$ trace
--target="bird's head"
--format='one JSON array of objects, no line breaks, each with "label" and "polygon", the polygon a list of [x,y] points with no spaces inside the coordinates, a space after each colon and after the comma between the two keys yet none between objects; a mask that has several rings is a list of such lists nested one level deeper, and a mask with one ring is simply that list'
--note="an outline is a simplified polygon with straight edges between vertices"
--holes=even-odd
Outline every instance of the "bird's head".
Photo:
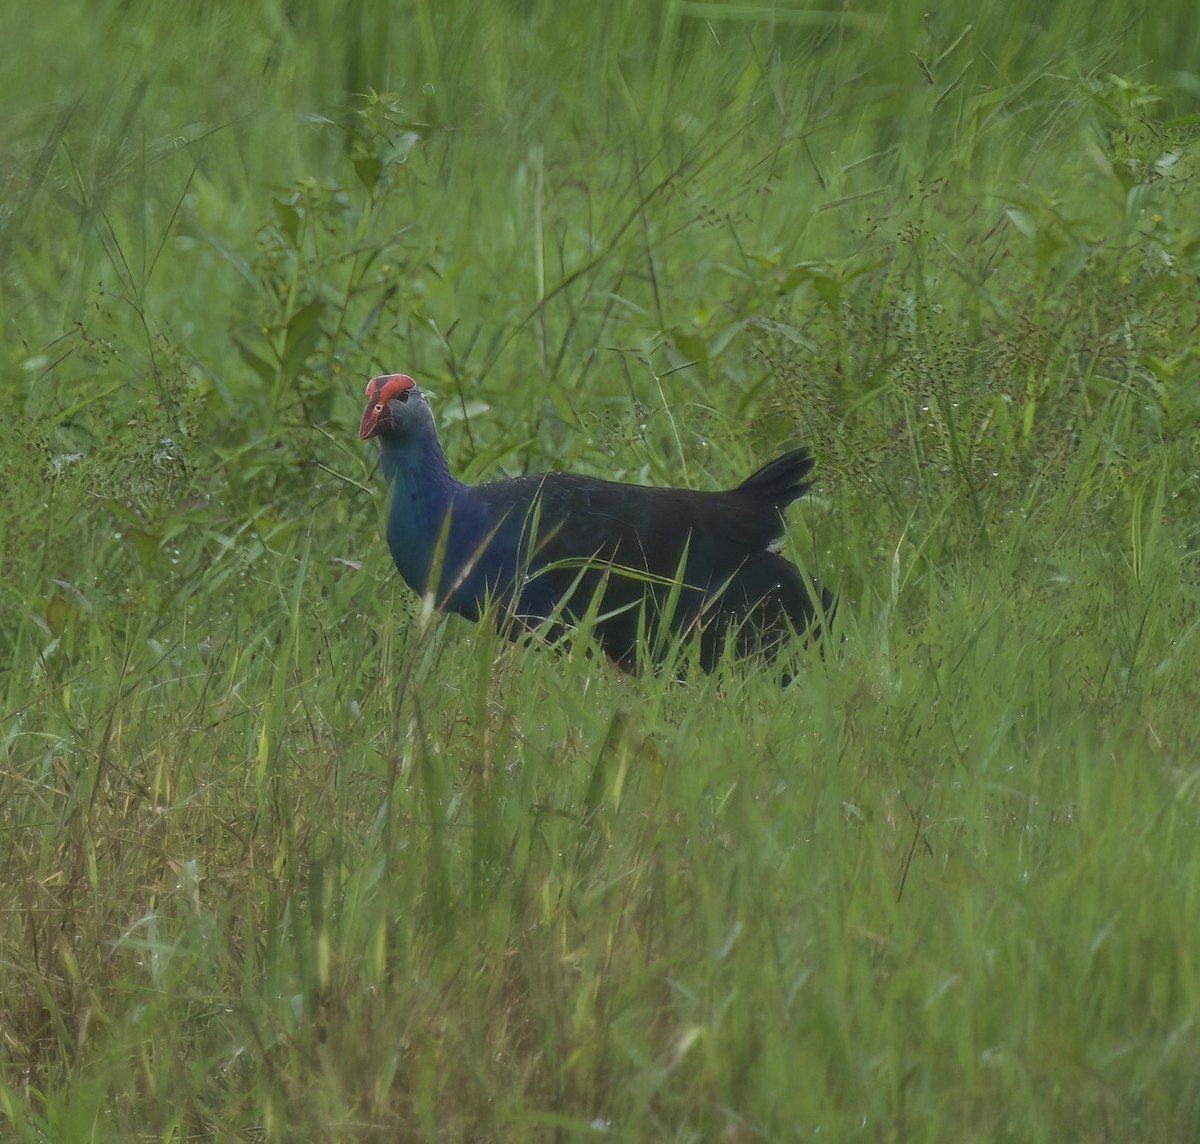
[{"label": "bird's head", "polygon": [[360,439],[366,440],[377,435],[394,436],[412,428],[416,422],[431,422],[432,418],[427,402],[411,377],[403,374],[391,374],[374,377],[368,383],[366,389],[367,404],[360,425]]}]

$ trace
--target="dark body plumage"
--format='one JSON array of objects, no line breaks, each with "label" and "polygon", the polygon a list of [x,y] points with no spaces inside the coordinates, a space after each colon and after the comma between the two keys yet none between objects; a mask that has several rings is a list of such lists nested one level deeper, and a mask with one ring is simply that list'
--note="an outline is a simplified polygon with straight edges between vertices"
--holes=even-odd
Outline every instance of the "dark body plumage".
[{"label": "dark body plumage", "polygon": [[[387,375],[370,381],[360,437],[380,437],[382,467],[393,496],[387,527],[388,544],[402,577],[419,594],[432,589],[437,606],[477,620],[488,601],[495,601],[510,635],[548,620],[571,626],[598,600],[594,634],[609,656],[630,670],[646,658],[659,659],[671,634],[701,629],[701,662],[707,671],[719,660],[726,635],[733,630],[738,654],[774,650],[789,631],[806,632],[817,616],[800,570],[773,549],[784,533],[782,510],[807,491],[812,458],[805,448],[789,452],[763,466],[734,489],[716,492],[637,486],[567,473],[546,473],[466,486],[450,475],[426,398],[405,375]],[[832,611],[832,598],[818,586],[823,613]]]}]

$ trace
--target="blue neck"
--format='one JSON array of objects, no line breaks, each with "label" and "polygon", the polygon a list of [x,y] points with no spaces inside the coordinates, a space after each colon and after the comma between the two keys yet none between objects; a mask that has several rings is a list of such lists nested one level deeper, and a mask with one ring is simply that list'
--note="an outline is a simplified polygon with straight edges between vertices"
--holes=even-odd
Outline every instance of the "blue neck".
[{"label": "blue neck", "polygon": [[438,541],[446,518],[467,489],[451,475],[437,436],[420,434],[399,438],[381,437],[381,467],[392,498],[387,527],[387,541],[398,569],[408,585],[419,593],[425,592]]}]

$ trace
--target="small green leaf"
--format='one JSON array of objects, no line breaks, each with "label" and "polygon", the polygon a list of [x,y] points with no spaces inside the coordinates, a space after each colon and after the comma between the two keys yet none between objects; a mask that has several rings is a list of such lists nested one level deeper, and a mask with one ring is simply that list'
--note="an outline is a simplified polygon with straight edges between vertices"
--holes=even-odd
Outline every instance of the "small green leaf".
[{"label": "small green leaf", "polygon": [[1005,213],[1019,233],[1030,239],[1036,238],[1038,228],[1036,220],[1030,212],[1022,208],[1011,206],[1005,208]]},{"label": "small green leaf", "polygon": [[60,637],[65,629],[71,606],[61,597],[56,595],[47,600],[44,617],[46,626],[52,636],[56,639]]}]

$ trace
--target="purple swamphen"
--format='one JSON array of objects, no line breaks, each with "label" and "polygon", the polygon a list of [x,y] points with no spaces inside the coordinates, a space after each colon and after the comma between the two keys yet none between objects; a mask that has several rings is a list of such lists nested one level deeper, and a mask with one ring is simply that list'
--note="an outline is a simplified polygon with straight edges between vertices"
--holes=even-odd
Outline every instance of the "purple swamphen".
[{"label": "purple swamphen", "polygon": [[428,401],[411,377],[395,373],[370,380],[359,438],[380,438],[382,471],[392,495],[386,541],[406,584],[444,609],[477,620],[490,600],[510,637],[547,622],[552,639],[584,616],[595,602],[593,634],[608,656],[628,670],[662,657],[671,637],[701,630],[700,659],[706,672],[715,666],[730,631],[739,655],[775,652],[789,632],[817,634],[835,605],[827,590],[811,585],[777,549],[784,532],[783,509],[806,492],[813,461],[807,448],[790,451],[763,466],[732,490],[713,492],[639,486],[555,471],[466,486],[450,473]]}]

